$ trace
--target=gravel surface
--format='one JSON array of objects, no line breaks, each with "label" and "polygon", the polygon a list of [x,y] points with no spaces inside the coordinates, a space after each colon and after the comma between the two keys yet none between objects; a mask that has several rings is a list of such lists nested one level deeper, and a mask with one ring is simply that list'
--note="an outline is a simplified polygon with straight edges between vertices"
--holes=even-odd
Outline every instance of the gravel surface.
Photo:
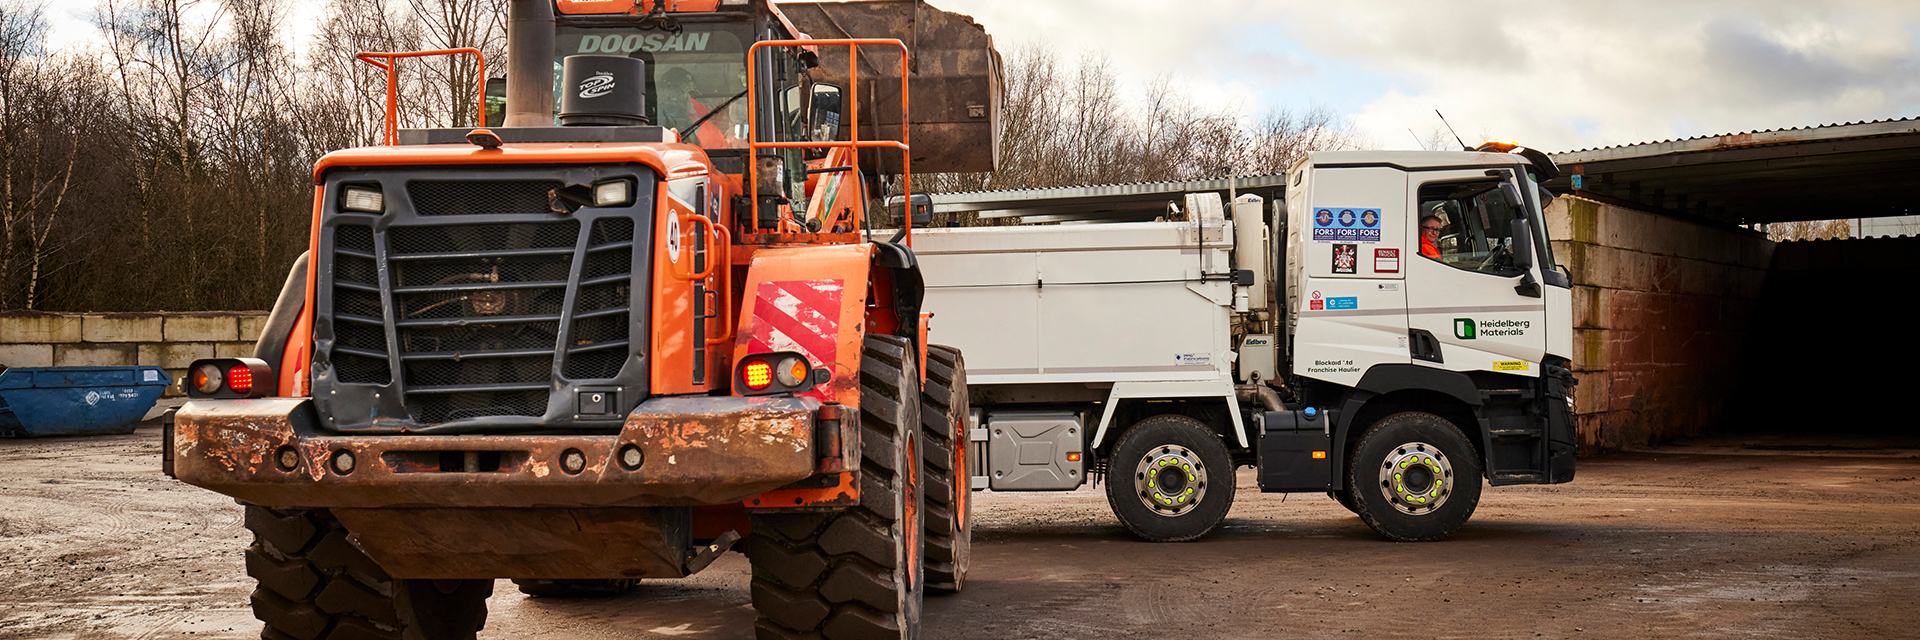
[{"label": "gravel surface", "polygon": [[[978,494],[973,572],[965,593],[926,601],[926,638],[946,638],[1549,637],[1914,637],[1920,616],[1920,459],[1913,441],[1760,438],[1711,440],[1583,460],[1578,480],[1565,486],[1488,489],[1473,520],[1447,543],[1385,543],[1324,495],[1257,494],[1250,470],[1241,470],[1239,499],[1222,528],[1197,543],[1139,543],[1114,521],[1100,489],[1051,494]],[[241,510],[231,499],[164,478],[159,471],[158,431],[150,427],[128,436],[0,441],[0,638],[252,638],[260,629],[245,604],[253,583],[243,573]],[[692,580],[649,582],[627,596],[609,599],[531,599],[499,581],[484,638],[738,638],[751,636],[746,560],[732,553]]]}]

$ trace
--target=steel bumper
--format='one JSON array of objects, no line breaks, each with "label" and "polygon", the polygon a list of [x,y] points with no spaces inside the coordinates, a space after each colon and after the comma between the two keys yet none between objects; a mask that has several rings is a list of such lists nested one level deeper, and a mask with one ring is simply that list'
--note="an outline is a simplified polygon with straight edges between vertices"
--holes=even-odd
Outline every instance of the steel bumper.
[{"label": "steel bumper", "polygon": [[[320,432],[310,403],[304,397],[192,401],[178,409],[168,430],[165,455],[171,476],[263,507],[348,509],[645,507],[729,504],[805,479],[816,472],[813,434],[818,401],[805,397],[699,397],[652,398],[628,415],[618,435],[337,435]],[[643,462],[635,468],[622,464],[620,452],[629,445],[639,448]],[[562,460],[572,451],[584,457],[583,469],[570,474]],[[335,458],[344,454],[354,459],[350,471],[342,473]]]}]

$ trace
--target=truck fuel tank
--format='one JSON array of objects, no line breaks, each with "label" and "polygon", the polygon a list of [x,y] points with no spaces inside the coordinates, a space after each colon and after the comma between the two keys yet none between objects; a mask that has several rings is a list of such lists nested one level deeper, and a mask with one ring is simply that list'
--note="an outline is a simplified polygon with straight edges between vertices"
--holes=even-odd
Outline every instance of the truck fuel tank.
[{"label": "truck fuel tank", "polygon": [[1084,430],[1080,414],[1066,411],[994,411],[986,413],[989,435],[986,470],[990,473],[989,486],[995,490],[1073,490],[1085,481],[1083,450]]}]

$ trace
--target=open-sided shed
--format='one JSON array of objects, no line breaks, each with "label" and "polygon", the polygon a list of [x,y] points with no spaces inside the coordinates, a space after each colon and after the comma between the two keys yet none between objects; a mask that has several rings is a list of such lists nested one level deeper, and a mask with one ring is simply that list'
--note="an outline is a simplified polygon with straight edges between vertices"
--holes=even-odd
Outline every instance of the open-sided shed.
[{"label": "open-sided shed", "polygon": [[1637,446],[1701,432],[1795,428],[1828,431],[1870,431],[1893,427],[1900,421],[1885,398],[1914,378],[1907,366],[1920,351],[1900,330],[1916,269],[1906,257],[1918,246],[1906,238],[1775,243],[1748,224],[1911,215],[1920,209],[1920,119],[1902,119],[1670,140],[1554,154],[1566,175],[1547,185],[1562,195],[1549,213],[1556,251],[1574,271],[1576,359],[1582,381],[1577,411],[1586,445],[1598,447]]}]

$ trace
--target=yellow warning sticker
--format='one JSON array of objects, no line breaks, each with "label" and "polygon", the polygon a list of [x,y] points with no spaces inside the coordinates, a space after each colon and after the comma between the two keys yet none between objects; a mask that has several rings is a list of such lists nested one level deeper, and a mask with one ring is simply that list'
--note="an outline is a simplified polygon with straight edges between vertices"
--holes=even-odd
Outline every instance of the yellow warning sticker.
[{"label": "yellow warning sticker", "polygon": [[1529,371],[1529,363],[1525,361],[1494,361],[1492,364],[1492,371]]}]

